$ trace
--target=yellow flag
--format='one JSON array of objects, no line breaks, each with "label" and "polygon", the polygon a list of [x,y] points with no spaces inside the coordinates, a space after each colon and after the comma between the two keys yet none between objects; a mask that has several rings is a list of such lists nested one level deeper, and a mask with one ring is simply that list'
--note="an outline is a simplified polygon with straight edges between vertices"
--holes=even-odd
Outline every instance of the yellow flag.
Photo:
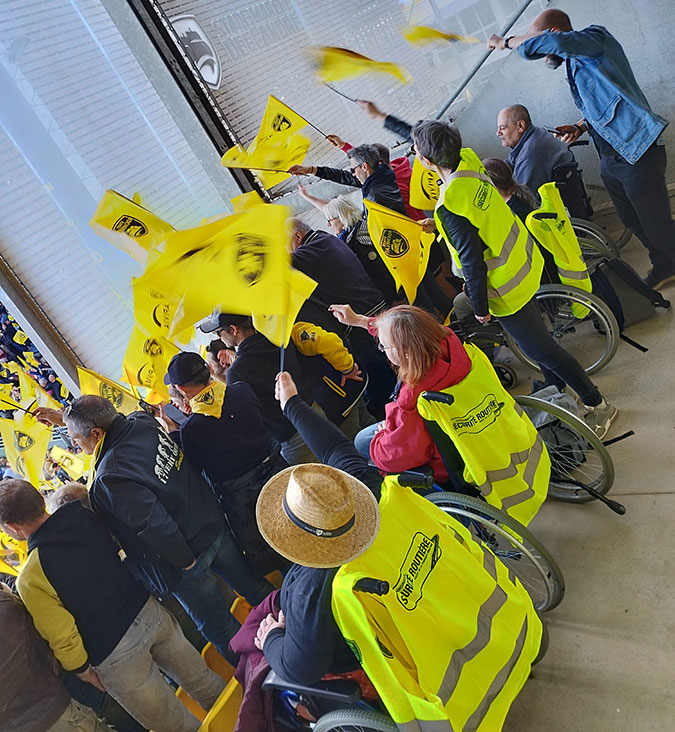
[{"label": "yellow flag", "polygon": [[411,207],[423,210],[429,210],[434,209],[438,200],[440,193],[440,183],[437,173],[424,167],[422,163],[415,157],[413,161],[410,183],[409,203]]},{"label": "yellow flag", "polygon": [[91,394],[101,396],[111,402],[120,413],[127,415],[139,410],[139,402],[137,397],[129,390],[114,381],[107,378],[93,371],[79,367],[77,369],[78,373],[80,388],[82,394]]},{"label": "yellow flag", "polygon": [[113,190],[106,190],[90,222],[92,229],[101,237],[123,251],[142,264],[146,263],[149,251],[158,245],[174,229],[171,225],[134,201],[130,200]]},{"label": "yellow flag", "polygon": [[38,368],[40,365],[35,356],[34,352],[30,351],[24,351],[22,355],[23,355],[23,360],[29,365]]},{"label": "yellow flag", "polygon": [[455,41],[467,43],[478,43],[481,39],[461,35],[441,32],[431,27],[423,26],[406,26],[401,32],[404,38],[413,45],[422,46],[437,41]]},{"label": "yellow flag", "polygon": [[70,451],[55,445],[51,447],[50,456],[68,475],[71,479],[75,481],[82,477],[88,471],[90,466],[91,456],[84,453],[76,454]]},{"label": "yellow flag", "polygon": [[142,276],[143,285],[155,288],[169,296],[184,299],[184,310],[197,320],[208,315],[218,306],[222,312],[249,314],[263,303],[268,314],[285,314],[287,308],[284,287],[286,271],[290,265],[290,256],[287,249],[289,237],[287,221],[291,211],[286,207],[274,205],[262,205],[225,218],[207,225],[175,233],[167,241],[165,250]]},{"label": "yellow flag", "polygon": [[22,368],[18,368],[16,372],[19,378],[19,386],[21,394],[20,403],[24,407],[36,400],[37,391],[38,385],[36,381],[25,372]]},{"label": "yellow flag", "polygon": [[299,133],[295,133],[290,135],[286,134],[274,137],[269,137],[264,143],[255,141],[246,149],[241,146],[230,148],[221,159],[221,163],[224,167],[233,168],[245,168],[253,170],[267,189],[291,177],[285,171],[293,165],[302,164],[311,143],[307,137]]},{"label": "yellow flag", "polygon": [[13,469],[37,489],[43,477],[43,468],[50,439],[52,435],[52,428],[39,423],[33,416],[25,412],[17,411],[13,420],[0,419],[0,434],[3,440],[6,455]]},{"label": "yellow flag", "polygon": [[47,407],[59,410],[62,408],[62,404],[57,401],[44,389],[39,384],[35,384],[35,398],[39,407]]},{"label": "yellow flag", "polygon": [[138,278],[132,278],[132,287],[135,324],[149,334],[168,335],[177,307],[177,302],[175,298],[152,287],[145,281]]},{"label": "yellow flag", "polygon": [[292,329],[300,309],[317,285],[315,281],[300,271],[289,268],[287,274],[287,281],[285,285],[287,292],[288,303],[286,315],[267,315],[263,312],[254,311],[252,315],[253,324],[257,331],[261,333],[277,346],[287,346],[291,337]]},{"label": "yellow flag", "polygon": [[411,77],[407,70],[393,63],[377,61],[363,55],[347,49],[336,47],[317,47],[312,50],[315,59],[317,76],[321,82],[337,81],[357,77],[371,72],[392,74],[403,83],[408,83]]},{"label": "yellow flag", "polygon": [[137,327],[134,326],[124,358],[124,369],[132,385],[145,387],[150,392],[146,398],[147,402],[154,403],[169,400],[168,390],[163,381],[171,358],[180,350],[164,337],[149,335]]},{"label": "yellow flag", "polygon": [[[0,384],[0,398],[7,399],[11,401],[14,406],[15,403],[12,397],[12,392],[13,384],[8,383],[6,384]],[[4,408],[1,402],[0,404],[0,409]]]},{"label": "yellow flag", "polygon": [[234,213],[239,213],[243,211],[265,203],[258,192],[255,190],[232,198],[231,201]]},{"label": "yellow flag", "polygon": [[371,201],[363,200],[368,212],[367,222],[369,234],[377,250],[398,286],[403,288],[409,303],[414,304],[418,286],[426,271],[431,245],[434,239],[434,234],[423,232],[422,226],[417,222]]},{"label": "yellow flag", "polygon": [[265,112],[258,132],[255,139],[256,147],[263,145],[272,139],[290,136],[305,127],[309,123],[305,119],[288,106],[275,97],[270,94],[267,104]]},{"label": "yellow flag", "polygon": [[0,571],[13,576],[18,576],[18,570],[24,563],[27,558],[27,542],[12,538],[0,530]]}]

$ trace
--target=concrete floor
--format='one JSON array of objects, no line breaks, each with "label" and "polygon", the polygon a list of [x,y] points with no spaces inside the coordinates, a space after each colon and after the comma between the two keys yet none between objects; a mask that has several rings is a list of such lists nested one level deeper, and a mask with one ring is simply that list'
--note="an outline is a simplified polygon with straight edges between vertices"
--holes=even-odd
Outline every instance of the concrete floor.
[{"label": "concrete floor", "polygon": [[[658,310],[652,319],[628,328],[626,334],[650,349],[644,354],[622,342],[611,364],[593,377],[603,394],[621,410],[609,438],[634,429],[635,435],[610,447],[616,470],[616,479],[610,495],[626,505],[627,513],[620,517],[598,502],[579,506],[548,501],[530,527],[559,562],[566,580],[566,595],[560,606],[544,616],[550,632],[550,648],[514,704],[504,729],[508,732],[664,732],[675,729],[675,532],[672,525],[675,512],[675,347],[675,282],[661,290],[674,303],[671,311]],[[650,266],[644,249],[634,238],[621,253],[644,276]]]}]

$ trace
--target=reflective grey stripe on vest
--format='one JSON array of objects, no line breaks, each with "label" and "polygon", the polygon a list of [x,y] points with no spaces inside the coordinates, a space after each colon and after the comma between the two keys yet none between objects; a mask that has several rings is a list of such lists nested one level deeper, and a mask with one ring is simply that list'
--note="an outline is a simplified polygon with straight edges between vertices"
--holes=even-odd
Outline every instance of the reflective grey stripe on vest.
[{"label": "reflective grey stripe on vest", "polygon": [[500,286],[500,288],[488,288],[487,293],[489,299],[502,298],[522,283],[531,270],[533,250],[535,245],[534,240],[531,235],[528,235],[526,246],[526,261],[518,272],[507,282]]},{"label": "reflective grey stripe on vest", "polygon": [[489,496],[493,489],[493,483],[515,477],[518,472],[518,466],[527,462],[522,481],[528,486],[526,490],[509,497],[502,499],[502,508],[506,510],[536,495],[533,489],[534,479],[543,451],[543,442],[541,436],[538,434],[532,447],[522,451],[511,453],[509,465],[504,468],[486,471],[486,481],[478,487],[483,496]]},{"label": "reflective grey stripe on vest", "polygon": [[454,732],[453,729],[448,720],[427,721],[421,720],[415,720],[405,723],[397,723],[397,726],[401,732]]},{"label": "reflective grey stripe on vest", "polygon": [[463,728],[464,732],[475,732],[479,727],[493,702],[502,690],[518,661],[522,652],[527,634],[528,624],[526,616],[516,642],[513,652],[507,662],[495,677],[486,694],[476,710],[471,716]]},{"label": "reflective grey stripe on vest", "polygon": [[520,229],[516,220],[514,222],[505,240],[499,255],[484,260],[489,272],[506,264],[516,244],[520,234]]},{"label": "reflective grey stripe on vest", "polygon": [[494,186],[492,179],[488,175],[479,173],[479,172],[471,170],[462,170],[460,171],[456,171],[449,176],[448,177],[446,183],[448,183],[453,179],[465,177],[476,178],[482,181],[490,184]]},{"label": "reflective grey stripe on vest", "polygon": [[569,270],[557,267],[558,274],[562,277],[570,279],[577,279],[582,280],[588,278],[589,274],[587,268],[580,271]]}]

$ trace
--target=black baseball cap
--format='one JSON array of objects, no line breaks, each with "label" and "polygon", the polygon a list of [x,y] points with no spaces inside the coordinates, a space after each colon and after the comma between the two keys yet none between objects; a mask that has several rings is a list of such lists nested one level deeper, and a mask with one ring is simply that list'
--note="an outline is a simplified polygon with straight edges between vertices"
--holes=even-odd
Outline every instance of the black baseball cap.
[{"label": "black baseball cap", "polygon": [[186,384],[204,373],[204,370],[208,368],[203,358],[198,354],[194,352],[182,352],[174,355],[169,364],[167,372],[164,378],[164,384],[168,384],[181,385]]},{"label": "black baseball cap", "polygon": [[250,316],[238,314],[223,313],[218,310],[214,310],[212,314],[198,323],[197,326],[202,333],[211,333],[221,328],[225,328],[231,325],[239,325],[250,321]]}]

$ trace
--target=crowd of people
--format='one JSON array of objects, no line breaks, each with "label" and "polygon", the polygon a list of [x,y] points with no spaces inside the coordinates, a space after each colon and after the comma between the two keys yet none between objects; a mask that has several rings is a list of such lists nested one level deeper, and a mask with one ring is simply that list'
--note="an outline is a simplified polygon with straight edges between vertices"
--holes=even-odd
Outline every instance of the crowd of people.
[{"label": "crowd of people", "polygon": [[[143,410],[124,417],[102,396],[57,397],[64,409],[36,408],[36,415],[46,424],[66,426],[70,439],[93,459],[87,488],[69,483],[51,497],[50,513],[39,490],[14,476],[0,482],[0,528],[28,545],[28,557],[15,583],[19,598],[0,592],[0,715],[14,731],[119,729],[194,732],[201,724],[176,697],[167,677],[207,710],[223,690],[224,681],[206,666],[197,649],[208,640],[233,667],[245,689],[241,730],[277,730],[272,707],[247,700],[246,692],[269,668],[291,683],[312,684],[329,675],[358,679],[366,698],[390,696],[364,675],[360,656],[331,609],[341,569],[368,552],[389,556],[392,531],[387,517],[394,516],[386,475],[430,467],[439,486],[449,483],[448,467],[415,407],[423,390],[464,389],[476,359],[448,325],[450,313],[477,326],[495,319],[540,367],[547,385],[575,390],[590,428],[604,438],[618,412],[578,364],[549,334],[533,299],[545,271],[555,278],[555,269],[523,222],[537,204],[537,190],[570,155],[565,144],[588,129],[601,157],[602,176],[621,219],[647,247],[654,269],[645,280],[656,288],[675,276],[675,240],[664,178],[665,152],[659,137],[666,123],[650,110],[618,42],[600,25],[575,31],[561,10],[540,13],[525,36],[489,39],[490,48],[517,48],[523,58],[566,64],[572,93],[584,119],[553,134],[533,124],[527,109],[518,103],[499,112],[497,134],[511,151],[506,159],[480,159],[453,125],[432,119],[409,124],[362,100],[358,106],[410,143],[410,154],[441,181],[441,195],[433,214],[410,207],[410,158],[391,159],[381,143],[351,146],[335,134],[328,138],[346,153],[350,171],[313,165],[293,165],[290,174],[315,176],[360,189],[364,198],[417,220],[440,236],[414,305],[404,301],[369,237],[365,211],[344,196],[322,201],[300,185],[300,195],[324,213],[329,231],[311,229],[300,217],[292,220],[292,265],[318,282],[297,318],[280,370],[280,351],[254,328],[251,316],[217,311],[197,325],[211,339],[204,358],[190,351],[173,356],[164,379],[172,400],[153,415]],[[463,612],[489,584],[502,607],[519,618],[517,628],[493,619],[485,605],[466,621],[478,628],[476,639],[462,651],[505,659],[486,685],[487,708],[478,696],[471,730],[493,709],[495,730],[502,727],[495,700],[517,694],[539,652],[542,628],[526,592],[495,557],[475,559],[459,525],[451,542],[429,565],[428,596],[434,597],[433,567],[448,571],[461,561],[463,577],[426,619]],[[254,608],[243,627],[229,611],[222,581]],[[11,320],[0,312],[6,358],[18,358]],[[422,686],[432,677],[443,681],[443,705],[449,710],[454,687],[447,690],[444,668],[426,668]],[[410,507],[433,522],[437,509],[421,499]],[[279,592],[268,579],[277,570],[284,578]],[[56,673],[41,638],[46,640],[59,668]],[[472,674],[471,664],[456,673]]]}]

